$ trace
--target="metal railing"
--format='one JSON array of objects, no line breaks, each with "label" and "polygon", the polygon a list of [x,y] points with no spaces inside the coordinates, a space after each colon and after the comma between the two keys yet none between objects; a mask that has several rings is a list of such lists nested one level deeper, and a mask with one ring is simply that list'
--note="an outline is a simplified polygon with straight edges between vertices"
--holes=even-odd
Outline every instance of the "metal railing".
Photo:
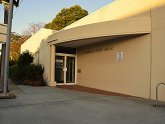
[{"label": "metal railing", "polygon": [[165,83],[161,82],[158,84],[157,83],[156,90],[156,100],[155,105],[157,108],[158,104],[158,96],[159,86],[161,85],[165,85]]}]

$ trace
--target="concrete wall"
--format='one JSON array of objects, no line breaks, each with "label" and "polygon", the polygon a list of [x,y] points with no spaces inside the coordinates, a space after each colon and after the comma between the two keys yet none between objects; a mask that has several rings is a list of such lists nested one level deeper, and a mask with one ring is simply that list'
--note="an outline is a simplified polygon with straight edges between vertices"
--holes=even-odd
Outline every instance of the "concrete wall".
[{"label": "concrete wall", "polygon": [[[165,4],[165,0],[152,0],[152,8],[154,8],[156,6],[158,7],[154,9],[152,9],[151,13],[152,23],[152,62],[151,60],[152,64],[151,69],[152,69],[151,86],[151,98],[154,99],[155,99],[155,91],[156,85],[160,82],[165,82],[165,55],[164,57],[165,49]],[[163,101],[165,101],[165,86],[160,86],[160,90],[159,94],[160,98],[159,99]]]},{"label": "concrete wall", "polygon": [[[145,98],[149,98],[150,94],[150,35],[146,35],[142,36],[135,36],[123,38],[120,38],[102,43],[83,47],[78,49],[78,55],[77,53],[78,59],[78,64],[77,62],[78,67],[81,71],[81,73],[78,73],[77,77],[78,79],[77,83],[84,86],[110,91],[126,94],[134,96],[137,96]],[[117,61],[117,52],[122,52],[124,53],[124,57],[122,61]],[[99,52],[96,50],[103,49],[108,49],[110,48],[113,47],[113,50],[103,51]],[[96,52],[91,52],[94,51]]]},{"label": "concrete wall", "polygon": [[[98,47],[95,45],[88,47],[79,49],[78,58],[78,68],[82,69],[82,73],[78,75],[78,84],[95,88],[117,92],[132,95],[148,98],[155,99],[155,91],[156,85],[160,82],[165,82],[165,59],[164,55],[165,51],[164,47],[165,45],[164,39],[165,40],[165,0],[151,0],[141,1],[143,0],[135,1],[131,1],[139,6],[134,9],[139,11],[132,11],[134,12],[126,11],[133,7],[128,4],[126,5],[127,1],[119,0],[101,10],[104,10],[113,8],[111,12],[116,14],[116,16],[114,15],[113,19],[119,19],[123,17],[135,17],[147,15],[150,16],[152,23],[152,31],[151,35],[130,39],[128,39],[122,43],[123,39],[119,39],[118,43],[120,43],[116,48],[115,52],[111,51],[109,55],[105,53],[94,53],[90,54],[82,53],[88,49],[94,49]],[[120,64],[114,61],[115,56],[117,51],[120,51],[120,49],[126,49],[127,48],[127,52],[123,51],[125,55],[123,56],[131,56],[135,55],[137,59],[133,59],[136,61],[132,61],[131,58],[125,58]],[[165,90],[165,86],[161,86],[159,94],[159,100],[165,101],[165,96],[164,94]],[[115,6],[119,4],[124,2],[128,9],[124,10],[120,13],[117,13],[122,9],[120,9]],[[104,63],[108,61],[112,64],[110,64]],[[139,51],[140,54],[137,54],[136,51]],[[94,74],[98,76],[90,76]],[[126,68],[129,68],[127,73]],[[96,67],[95,65],[91,63],[96,63]],[[106,56],[110,57],[109,60]],[[113,11],[117,9],[117,12]],[[85,67],[81,66],[85,64]],[[136,4],[140,1],[141,3]],[[143,42],[143,45],[140,43]],[[101,76],[98,75],[103,75]],[[106,65],[107,64],[107,68]]]},{"label": "concrete wall", "polygon": [[50,81],[50,63],[51,55],[49,43],[48,45],[47,43],[43,41],[41,44],[40,48],[38,50],[38,60],[40,64],[44,65],[44,76],[47,82],[49,83]]},{"label": "concrete wall", "polygon": [[43,28],[41,29],[37,32],[25,42],[21,45],[21,52],[28,50],[29,51],[33,53],[36,53],[41,46],[40,46],[42,42],[43,41],[48,38],[50,34],[51,36],[55,31],[49,29],[45,29]]}]

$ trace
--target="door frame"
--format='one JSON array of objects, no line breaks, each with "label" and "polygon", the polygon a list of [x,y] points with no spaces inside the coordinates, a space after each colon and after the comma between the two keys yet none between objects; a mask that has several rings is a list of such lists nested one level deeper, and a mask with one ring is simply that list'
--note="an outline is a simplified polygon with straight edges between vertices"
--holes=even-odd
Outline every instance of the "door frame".
[{"label": "door frame", "polygon": [[[66,71],[64,71],[64,83],[58,83],[55,81],[56,82],[56,85],[74,85],[77,84],[77,71],[76,70],[77,70],[77,55],[74,54],[58,53],[55,54],[55,62],[56,62],[56,56],[63,56],[64,57],[64,68],[66,68],[66,65],[67,63],[66,62],[68,61],[66,59],[67,59],[67,57],[75,57],[75,82],[74,83],[66,83]],[[55,65],[55,66],[57,66]],[[56,69],[56,67],[55,68]],[[56,71],[56,70],[55,71]],[[56,80],[56,79],[55,79]]]}]

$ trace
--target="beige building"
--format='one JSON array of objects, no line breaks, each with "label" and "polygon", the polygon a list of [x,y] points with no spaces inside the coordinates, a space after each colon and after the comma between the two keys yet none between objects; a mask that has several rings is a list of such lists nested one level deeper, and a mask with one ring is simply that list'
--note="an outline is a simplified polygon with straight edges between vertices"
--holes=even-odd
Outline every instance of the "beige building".
[{"label": "beige building", "polygon": [[[38,37],[35,41],[31,40],[24,43],[21,48],[22,51],[29,50],[34,53],[38,53],[38,62],[45,66],[45,76],[50,86],[63,85],[79,85],[104,90],[151,99],[155,99],[155,91],[156,85],[160,82],[165,82],[165,59],[164,55],[165,51],[165,0],[117,0],[112,3],[87,16],[58,32],[54,31],[52,34],[47,33],[46,37]],[[165,101],[165,87],[161,86],[160,89],[160,100]],[[34,46],[36,40],[39,41],[40,44]],[[36,33],[32,38],[36,37]]]},{"label": "beige building", "polygon": [[6,42],[7,29],[7,25],[3,24],[0,24],[0,43]]}]

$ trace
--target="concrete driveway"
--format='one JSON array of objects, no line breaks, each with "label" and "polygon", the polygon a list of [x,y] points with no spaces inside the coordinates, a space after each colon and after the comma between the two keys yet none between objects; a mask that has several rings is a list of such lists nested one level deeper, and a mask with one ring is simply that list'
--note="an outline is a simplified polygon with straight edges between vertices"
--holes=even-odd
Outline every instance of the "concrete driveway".
[{"label": "concrete driveway", "polygon": [[13,92],[17,95],[17,99],[7,100],[0,100],[0,124],[165,124],[165,105],[163,102],[161,107],[157,108],[153,107],[154,101],[147,100],[138,98],[132,98],[109,96],[92,94],[88,93],[81,92],[55,88],[47,87],[36,87],[24,86],[20,86],[16,90],[15,88]]}]

